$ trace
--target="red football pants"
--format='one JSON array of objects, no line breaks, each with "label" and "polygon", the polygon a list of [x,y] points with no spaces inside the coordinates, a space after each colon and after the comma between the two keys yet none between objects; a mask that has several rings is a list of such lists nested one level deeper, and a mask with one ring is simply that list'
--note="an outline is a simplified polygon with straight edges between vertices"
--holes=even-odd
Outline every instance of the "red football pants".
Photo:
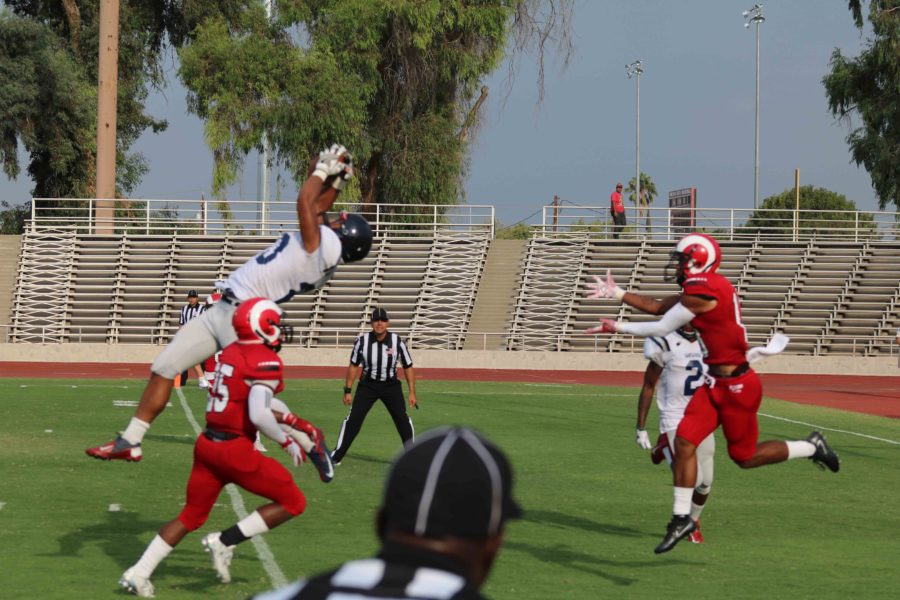
[{"label": "red football pants", "polygon": [[278,503],[294,516],[301,514],[305,510],[306,499],[295,483],[289,471],[275,459],[264,456],[254,449],[252,440],[243,436],[227,441],[220,442],[212,441],[201,435],[195,444],[193,466],[187,486],[185,506],[178,518],[190,531],[200,528],[206,520],[223,487],[229,483],[234,483],[248,491]]},{"label": "red football pants", "polygon": [[704,385],[695,392],[685,411],[684,417],[678,426],[677,435],[697,446],[721,424],[728,446],[729,456],[736,462],[748,460],[755,455],[758,438],[757,414],[762,398],[762,385],[756,372],[752,369],[737,377],[716,379],[714,386]]}]

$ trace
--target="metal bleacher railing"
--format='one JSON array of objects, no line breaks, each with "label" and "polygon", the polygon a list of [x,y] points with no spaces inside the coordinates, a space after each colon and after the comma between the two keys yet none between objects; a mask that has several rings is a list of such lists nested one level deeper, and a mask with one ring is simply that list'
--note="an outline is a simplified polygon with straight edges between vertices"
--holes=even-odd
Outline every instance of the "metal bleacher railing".
[{"label": "metal bleacher railing", "polygon": [[[98,199],[53,199],[33,198],[31,216],[28,226],[30,231],[48,230],[71,231],[82,234],[94,234],[104,229],[111,229],[116,234],[141,235],[167,235],[175,233],[185,235],[277,235],[284,231],[295,231],[297,226],[296,202],[292,201],[268,201],[264,215],[258,201],[119,199],[113,200],[114,215],[112,223],[98,218]],[[478,232],[493,238],[495,219],[495,207],[486,205],[421,205],[377,204],[366,215],[376,235],[396,237],[407,235],[428,235],[440,232]],[[335,203],[334,210],[358,210],[357,205]]]},{"label": "metal bleacher railing", "polygon": [[[703,231],[716,236],[721,240],[753,239],[759,237],[768,240],[801,241],[812,238],[849,240],[900,241],[900,212],[839,211],[768,209],[697,208],[692,213],[684,209],[661,207],[638,208],[626,207],[627,224],[622,239],[659,239],[672,240],[692,231]],[[543,207],[541,223],[534,226],[535,234],[543,236],[568,236],[587,235],[611,239],[613,232],[608,206],[575,205],[566,203],[558,206],[548,205]]]}]

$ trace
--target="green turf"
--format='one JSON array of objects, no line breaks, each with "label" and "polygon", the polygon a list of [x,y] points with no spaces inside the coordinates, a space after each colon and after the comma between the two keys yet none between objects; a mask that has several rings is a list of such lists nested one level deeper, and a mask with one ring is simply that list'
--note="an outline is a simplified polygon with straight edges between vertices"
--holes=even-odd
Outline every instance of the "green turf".
[{"label": "green turf", "polygon": [[[683,543],[664,557],[652,555],[670,514],[671,479],[664,467],[654,467],[632,441],[636,390],[569,385],[541,385],[421,381],[419,387],[422,409],[412,413],[418,432],[447,422],[471,424],[485,432],[509,453],[516,469],[518,497],[527,516],[507,529],[507,541],[485,591],[493,599],[602,598],[891,597],[900,586],[900,469],[900,446],[839,432],[825,432],[843,459],[841,474],[822,473],[806,460],[743,472],[719,453],[713,494],[703,518],[704,546]],[[159,526],[180,512],[194,434],[177,399],[155,423],[144,444],[145,460],[139,465],[93,461],[84,456],[83,448],[105,441],[126,424],[134,408],[113,406],[115,400],[135,400],[140,394],[140,381],[0,380],[0,598],[124,598],[115,585],[120,573],[137,559]],[[296,477],[309,502],[305,515],[264,536],[282,570],[290,578],[330,568],[347,559],[369,555],[377,548],[372,525],[386,466],[400,445],[387,413],[376,406],[332,484],[322,485],[311,467],[301,468]],[[226,493],[222,495],[207,525],[182,543],[153,576],[158,598],[242,598],[271,585],[252,545],[239,547],[232,569],[234,583],[219,585],[198,542],[204,532],[228,526],[236,520]],[[764,413],[900,441],[900,421],[766,400]],[[281,397],[300,414],[321,425],[332,440],[345,413],[336,381],[291,381]],[[795,438],[807,435],[809,426],[760,417],[763,438]],[[201,422],[205,403],[200,391],[192,387],[186,391],[193,413]],[[261,502],[244,493],[249,510]]]}]

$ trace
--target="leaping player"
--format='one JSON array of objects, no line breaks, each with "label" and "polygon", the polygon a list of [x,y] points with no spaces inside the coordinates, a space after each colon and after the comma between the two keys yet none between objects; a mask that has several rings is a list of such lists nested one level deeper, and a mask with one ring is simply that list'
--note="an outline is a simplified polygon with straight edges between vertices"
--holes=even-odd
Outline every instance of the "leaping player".
[{"label": "leaping player", "polygon": [[710,377],[694,394],[677,429],[673,470],[674,488],[673,515],[663,539],[654,551],[658,554],[669,551],[697,527],[690,515],[691,500],[697,481],[697,446],[721,424],[731,459],[742,468],[752,468],[798,458],[808,458],[821,467],[837,473],[840,465],[838,456],[829,446],[821,433],[814,431],[804,440],[758,442],[757,414],[762,398],[762,386],[758,376],[748,363],[756,358],[781,350],[773,347],[748,349],[738,298],[731,282],[716,272],[722,259],[719,245],[712,237],[697,233],[688,235],[678,242],[665,271],[666,281],[674,279],[682,288],[682,293],[659,299],[625,291],[617,285],[608,270],[605,279],[595,277],[595,283],[589,285],[589,298],[615,298],[643,312],[662,316],[661,320],[633,324],[604,318],[599,326],[588,329],[587,333],[624,333],[639,336],[663,336],[689,323],[699,332],[707,348]]},{"label": "leaping player", "polygon": [[[650,361],[646,368],[638,402],[637,427],[635,441],[643,450],[651,450],[651,459],[655,465],[665,460],[671,466],[673,462],[677,427],[684,415],[685,408],[696,390],[702,385],[707,369],[703,361],[705,351],[697,334],[690,325],[686,325],[664,336],[646,338],[644,345],[644,356]],[[697,529],[690,533],[690,540],[694,543],[703,543],[703,537],[700,531],[700,517],[708,498],[713,480],[715,444],[714,434],[710,434],[697,446],[698,477],[692,496],[690,515],[697,525]],[[650,438],[646,430],[646,422],[655,391],[659,414],[660,435],[655,446],[651,446]]]},{"label": "leaping player", "polygon": [[257,297],[267,298],[277,303],[286,302],[297,293],[305,293],[319,288],[331,278],[339,263],[348,263],[362,260],[367,255],[372,243],[372,231],[365,219],[358,215],[342,213],[340,220],[328,225],[324,215],[332,206],[339,192],[353,174],[352,159],[344,146],[334,145],[320,153],[300,191],[297,201],[299,232],[286,232],[277,241],[238,268],[226,281],[216,284],[223,294],[221,300],[185,325],[158,356],[151,367],[151,375],[134,416],[123,433],[111,442],[85,450],[89,456],[104,460],[140,461],[142,457],[141,443],[152,422],[164,410],[169,398],[175,376],[192,365],[198,364],[235,341],[236,337],[232,324],[232,316],[242,301]]}]

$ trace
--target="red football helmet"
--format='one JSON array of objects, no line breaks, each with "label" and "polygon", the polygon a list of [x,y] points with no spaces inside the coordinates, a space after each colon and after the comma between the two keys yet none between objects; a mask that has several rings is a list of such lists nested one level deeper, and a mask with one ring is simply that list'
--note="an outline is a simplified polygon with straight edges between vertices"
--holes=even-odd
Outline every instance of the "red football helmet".
[{"label": "red football helmet", "polygon": [[718,244],[715,239],[708,235],[697,233],[692,233],[681,239],[672,253],[670,263],[665,267],[664,277],[666,281],[677,281],[680,285],[690,276],[706,272],[715,272],[721,262],[721,252]]},{"label": "red football helmet", "polygon": [[291,326],[284,322],[285,312],[274,302],[264,298],[253,298],[240,304],[233,315],[232,321],[239,343],[248,344],[262,343],[275,351],[279,351],[283,344],[290,343],[293,336],[293,330]]}]

